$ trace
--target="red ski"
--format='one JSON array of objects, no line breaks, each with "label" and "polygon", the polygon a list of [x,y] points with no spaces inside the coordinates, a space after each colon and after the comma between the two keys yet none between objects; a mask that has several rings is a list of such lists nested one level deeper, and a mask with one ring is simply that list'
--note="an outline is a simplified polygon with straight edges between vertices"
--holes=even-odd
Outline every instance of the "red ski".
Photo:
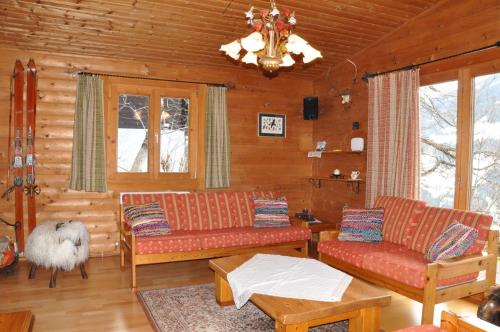
[{"label": "red ski", "polygon": [[16,60],[13,76],[14,84],[14,133],[15,137],[14,148],[14,158],[13,162],[14,174],[15,206],[15,224],[19,223],[21,227],[16,227],[16,236],[18,243],[20,252],[24,252],[24,238],[23,215],[23,166],[22,149],[23,127],[23,104],[24,82],[24,69],[20,60]]},{"label": "red ski", "polygon": [[28,220],[28,225],[29,233],[32,232],[36,225],[36,211],[35,196],[40,193],[40,189],[35,182],[35,166],[36,162],[35,157],[35,135],[36,119],[37,71],[33,59],[30,59],[27,66],[27,85],[26,108],[26,133],[27,137],[26,142],[26,159],[25,163],[26,171],[26,184],[24,188],[24,191],[27,196]]}]

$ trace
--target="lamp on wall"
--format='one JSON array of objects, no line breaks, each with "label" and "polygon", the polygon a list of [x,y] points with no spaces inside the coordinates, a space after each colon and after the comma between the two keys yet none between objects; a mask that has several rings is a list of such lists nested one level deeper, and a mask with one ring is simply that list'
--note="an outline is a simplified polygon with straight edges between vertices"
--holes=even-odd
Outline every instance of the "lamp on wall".
[{"label": "lamp on wall", "polygon": [[270,0],[271,9],[265,9],[255,12],[253,6],[245,14],[248,24],[255,30],[250,35],[221,46],[219,51],[222,51],[235,60],[240,60],[240,51],[245,49],[246,53],[241,59],[241,61],[248,64],[261,65],[265,72],[272,73],[276,71],[281,67],[290,67],[294,65],[295,61],[291,55],[303,55],[303,63],[309,63],[322,56],[321,52],[312,47],[308,42],[293,32],[293,30],[297,22],[294,12],[287,9],[278,10],[274,0]]}]

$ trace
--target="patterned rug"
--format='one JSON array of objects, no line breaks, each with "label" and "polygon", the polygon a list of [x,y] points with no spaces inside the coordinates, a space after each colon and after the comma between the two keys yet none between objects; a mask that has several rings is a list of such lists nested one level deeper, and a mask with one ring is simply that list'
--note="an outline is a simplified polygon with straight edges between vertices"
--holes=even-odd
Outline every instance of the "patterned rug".
[{"label": "patterned rug", "polygon": [[[173,331],[178,332],[234,332],[238,331],[253,332],[269,332],[274,331],[274,321],[249,301],[245,306],[238,310],[233,306],[220,307],[215,300],[213,283],[201,285],[177,288],[149,290],[145,290],[137,292],[138,299],[142,304],[154,329],[159,332]],[[325,325],[309,329],[309,331],[320,332],[348,332],[348,321],[343,321],[337,323]]]}]

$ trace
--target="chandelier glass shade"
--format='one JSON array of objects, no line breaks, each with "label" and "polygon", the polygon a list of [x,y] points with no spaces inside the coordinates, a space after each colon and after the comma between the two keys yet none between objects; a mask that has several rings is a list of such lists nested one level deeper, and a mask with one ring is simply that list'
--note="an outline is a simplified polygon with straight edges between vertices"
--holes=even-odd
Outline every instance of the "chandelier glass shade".
[{"label": "chandelier glass shade", "polygon": [[245,14],[248,23],[254,31],[250,35],[221,46],[219,51],[222,51],[235,60],[240,60],[240,52],[243,50],[247,52],[241,59],[241,61],[247,64],[261,65],[264,71],[271,73],[276,71],[281,67],[289,67],[294,65],[295,61],[290,54],[298,55],[303,54],[303,63],[309,63],[318,58],[322,58],[321,52],[312,47],[308,42],[293,32],[297,22],[295,16],[295,12],[285,9],[281,11],[277,9],[275,1],[271,0],[271,9],[265,9],[257,11],[252,7]]}]

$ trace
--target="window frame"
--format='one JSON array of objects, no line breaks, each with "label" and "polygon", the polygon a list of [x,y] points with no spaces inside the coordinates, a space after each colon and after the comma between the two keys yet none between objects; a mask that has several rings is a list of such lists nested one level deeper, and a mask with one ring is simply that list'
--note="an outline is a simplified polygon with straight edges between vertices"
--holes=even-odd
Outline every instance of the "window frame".
[{"label": "window frame", "polygon": [[472,176],[474,120],[474,78],[478,76],[492,74],[500,72],[500,50],[494,49],[493,50],[461,57],[453,59],[443,63],[439,62],[423,67],[420,72],[420,86],[424,86],[454,80],[458,80],[457,101],[457,136],[455,181],[454,208],[465,210],[470,210]]},{"label": "window frame", "polygon": [[[206,86],[201,84],[173,82],[115,77],[105,77],[105,88],[106,145],[107,159],[107,176],[109,188],[116,190],[136,190],[140,191],[149,190],[205,190],[205,155],[204,136]],[[119,96],[124,94],[149,96],[148,141],[148,172],[117,172],[118,142],[118,110]],[[189,98],[189,135],[188,156],[189,160],[188,173],[162,173],[160,169],[160,116],[161,110],[160,97]]]}]

